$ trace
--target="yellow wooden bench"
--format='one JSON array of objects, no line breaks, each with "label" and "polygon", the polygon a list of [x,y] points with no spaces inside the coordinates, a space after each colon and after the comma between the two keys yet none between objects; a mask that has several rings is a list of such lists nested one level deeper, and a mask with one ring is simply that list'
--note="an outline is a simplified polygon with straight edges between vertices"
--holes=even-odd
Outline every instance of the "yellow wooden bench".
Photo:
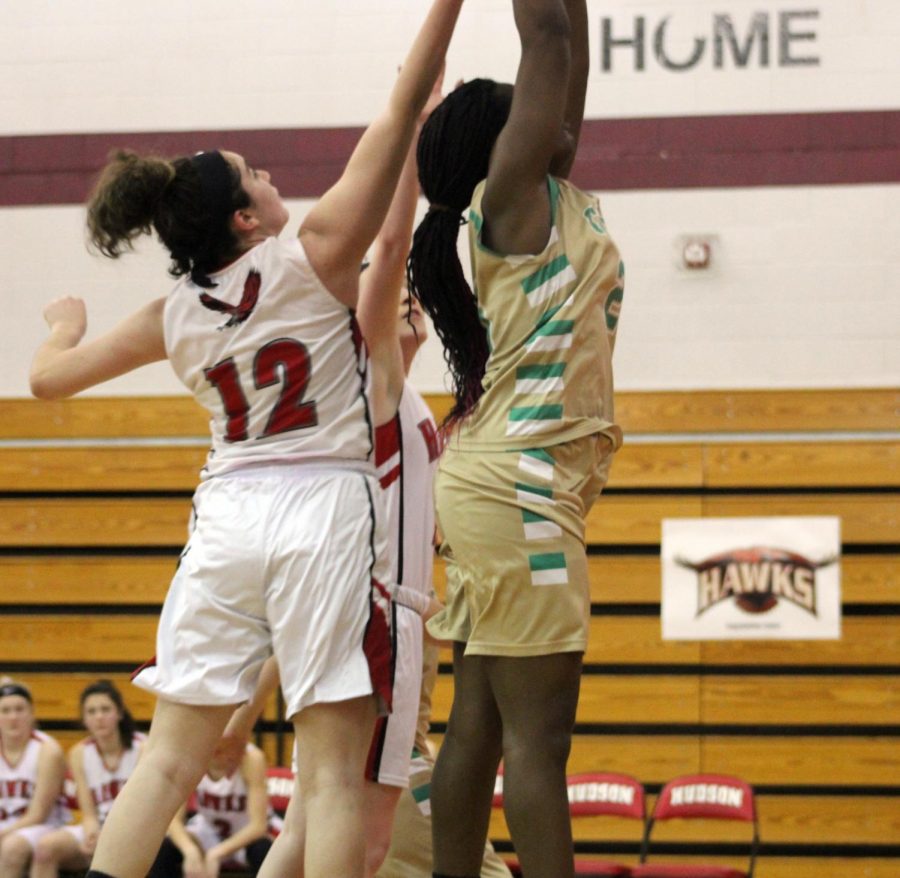
[{"label": "yellow wooden bench", "polygon": [[[763,847],[757,878],[809,878],[840,873],[893,878],[898,863],[900,830],[900,661],[900,392],[885,389],[823,391],[729,391],[626,393],[617,395],[617,415],[627,434],[605,493],[587,521],[593,614],[570,770],[620,770],[640,777],[652,790],[677,773],[718,770],[743,776],[759,788]],[[188,397],[66,400],[61,403],[0,399],[0,673],[10,672],[33,687],[39,716],[66,746],[79,738],[77,699],[84,684],[104,675],[122,686],[138,720],[147,723],[153,699],[127,683],[129,670],[153,654],[156,616],[187,531],[191,495],[206,454],[207,417]],[[840,515],[845,552],[842,562],[843,635],[840,641],[662,642],[660,635],[660,521],[667,516]],[[596,822],[577,822],[575,833],[580,856],[602,841],[635,845],[635,839]],[[271,760],[288,755],[291,741],[279,729],[274,701],[267,709],[261,740]],[[434,721],[439,741],[453,696],[447,652],[434,696]],[[490,832],[502,844],[510,839],[501,815],[496,814]],[[446,396],[429,399],[439,416],[449,408]],[[437,588],[443,588],[443,569],[435,566]]]}]

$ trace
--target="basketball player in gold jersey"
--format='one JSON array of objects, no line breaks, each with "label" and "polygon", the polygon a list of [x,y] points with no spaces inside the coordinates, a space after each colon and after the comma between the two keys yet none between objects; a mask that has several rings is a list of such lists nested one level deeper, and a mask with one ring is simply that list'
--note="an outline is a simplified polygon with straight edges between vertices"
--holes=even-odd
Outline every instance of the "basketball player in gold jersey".
[{"label": "basketball player in gold jersey", "polygon": [[[582,121],[588,66],[586,0],[512,0],[522,54],[514,88],[481,78],[455,89],[431,115],[417,144],[420,182],[431,207],[416,232],[409,265],[410,287],[432,319],[453,376],[455,400],[435,487],[438,518],[448,570],[447,606],[427,624],[435,638],[454,641],[455,700],[432,782],[435,878],[471,878],[479,874],[496,770],[503,757],[505,814],[524,874],[530,878],[572,878],[574,865],[565,778],[590,612],[583,520],[602,489],[622,432],[614,422],[611,361],[625,274],[596,199],[567,182]],[[457,229],[467,218],[474,287],[467,285],[456,253]]]}]

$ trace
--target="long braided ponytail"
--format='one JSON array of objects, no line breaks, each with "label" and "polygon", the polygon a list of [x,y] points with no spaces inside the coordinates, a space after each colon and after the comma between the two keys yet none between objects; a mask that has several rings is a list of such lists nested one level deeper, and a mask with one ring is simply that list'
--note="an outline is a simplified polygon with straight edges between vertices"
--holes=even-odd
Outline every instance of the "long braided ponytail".
[{"label": "long braided ponytail", "polygon": [[491,150],[509,115],[510,95],[500,90],[493,80],[475,79],[457,88],[433,111],[423,128],[416,148],[420,185],[431,207],[416,230],[408,262],[408,286],[431,319],[444,348],[444,357],[451,375],[455,403],[447,418],[447,423],[458,421],[470,412],[482,394],[482,382],[489,353],[487,334],[478,312],[477,300],[465,277],[457,251],[458,231],[476,185],[487,176]]}]

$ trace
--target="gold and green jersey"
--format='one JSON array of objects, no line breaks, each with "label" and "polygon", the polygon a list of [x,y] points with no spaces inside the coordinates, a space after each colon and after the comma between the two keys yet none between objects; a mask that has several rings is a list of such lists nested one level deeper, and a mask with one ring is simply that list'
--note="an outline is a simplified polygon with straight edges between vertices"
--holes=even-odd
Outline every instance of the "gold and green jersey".
[{"label": "gold and green jersey", "polygon": [[624,268],[618,250],[606,230],[597,199],[552,176],[548,180],[553,224],[546,248],[537,255],[504,256],[491,251],[482,241],[484,181],[476,187],[469,215],[469,239],[474,291],[488,336],[490,352],[483,381],[484,392],[473,412],[459,425],[456,436],[460,449],[476,451],[508,450],[545,447],[599,432],[607,433],[618,448],[622,431],[614,424],[612,357],[624,287]]}]

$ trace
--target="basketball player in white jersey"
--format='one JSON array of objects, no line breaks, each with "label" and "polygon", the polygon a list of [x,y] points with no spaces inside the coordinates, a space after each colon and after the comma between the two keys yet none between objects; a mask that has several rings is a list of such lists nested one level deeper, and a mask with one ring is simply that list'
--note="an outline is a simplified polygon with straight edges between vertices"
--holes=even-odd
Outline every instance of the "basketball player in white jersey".
[{"label": "basketball player in white jersey", "polygon": [[0,685],[0,878],[19,878],[31,859],[36,845],[42,837],[62,825],[66,817],[61,798],[65,764],[62,750],[57,742],[42,732],[36,730],[32,696],[26,686],[5,679]]},{"label": "basketball player in white jersey", "polygon": [[147,878],[168,878],[181,874],[216,878],[222,868],[238,868],[256,875],[272,844],[269,836],[271,812],[269,808],[266,784],[266,759],[261,749],[248,743],[236,768],[229,768],[221,759],[222,746],[217,746],[206,772],[199,782],[190,803],[193,814],[185,821],[187,807],[180,809],[171,825],[166,840]]},{"label": "basketball player in white jersey", "polygon": [[64,826],[43,836],[36,845],[28,878],[57,878],[60,869],[81,870],[88,868],[102,826],[116,797],[134,770],[146,736],[135,730],[133,719],[117,687],[108,680],[98,680],[85,688],[80,697],[82,721],[90,737],[72,746],[67,757],[81,817],[81,823]]},{"label": "basketball player in white jersey", "polygon": [[[389,849],[394,815],[401,792],[409,786],[410,761],[415,737],[423,664],[423,620],[441,608],[432,591],[434,524],[434,506],[431,485],[440,449],[436,424],[426,403],[406,379],[413,360],[427,333],[422,313],[416,302],[404,296],[406,259],[409,250],[418,195],[415,154],[411,149],[386,219],[361,278],[358,317],[369,353],[372,372],[372,400],[376,431],[376,466],[387,514],[391,555],[395,580],[393,710],[389,717],[379,717],[366,768],[366,877],[375,876]],[[442,100],[440,78],[421,121]]]},{"label": "basketball player in white jersey", "polygon": [[[394,591],[394,664],[392,676],[392,714],[378,719],[366,767],[366,878],[374,876],[388,851],[395,808],[402,789],[407,789],[418,714],[422,672],[423,619],[440,609],[432,590],[434,518],[431,482],[440,450],[436,424],[426,403],[405,378],[427,331],[417,303],[401,297],[418,193],[414,152],[411,148],[387,216],[361,277],[358,317],[370,358],[372,407],[375,424],[375,460],[387,516]],[[237,712],[228,725],[238,742],[247,740],[253,725],[278,681],[278,669],[271,665],[263,672],[260,689],[251,703]],[[440,77],[422,119],[442,99]]]},{"label": "basketball player in white jersey", "polygon": [[295,875],[303,858],[307,877],[363,875],[362,777],[379,697],[390,702],[390,584],[383,530],[376,519],[371,420],[366,395],[365,360],[351,310],[357,306],[360,263],[382,225],[420,115],[442,63],[463,0],[435,0],[398,77],[386,112],[364,133],[340,179],[305,216],[297,239],[278,241],[289,215],[266,171],[253,170],[239,154],[214,150],[170,162],[121,152],[108,163],[89,205],[89,227],[93,244],[106,255],[116,257],[139,235],[155,229],[169,252],[179,283],[168,297],[154,301],[101,338],[81,345],[87,325],[83,301],[65,297],[44,309],[51,335],[36,353],[31,372],[32,391],[40,398],[62,398],[153,361],[169,358],[182,381],[210,414],[213,450],[194,500],[195,526],[162,611],[155,660],[135,680],[159,696],[144,756],[108,816],[92,862],[91,878],[143,878],[177,809],[195,787],[233,709],[252,695],[261,666],[273,651],[281,670],[288,715],[302,744],[298,777],[304,809],[286,823],[260,875]]}]

